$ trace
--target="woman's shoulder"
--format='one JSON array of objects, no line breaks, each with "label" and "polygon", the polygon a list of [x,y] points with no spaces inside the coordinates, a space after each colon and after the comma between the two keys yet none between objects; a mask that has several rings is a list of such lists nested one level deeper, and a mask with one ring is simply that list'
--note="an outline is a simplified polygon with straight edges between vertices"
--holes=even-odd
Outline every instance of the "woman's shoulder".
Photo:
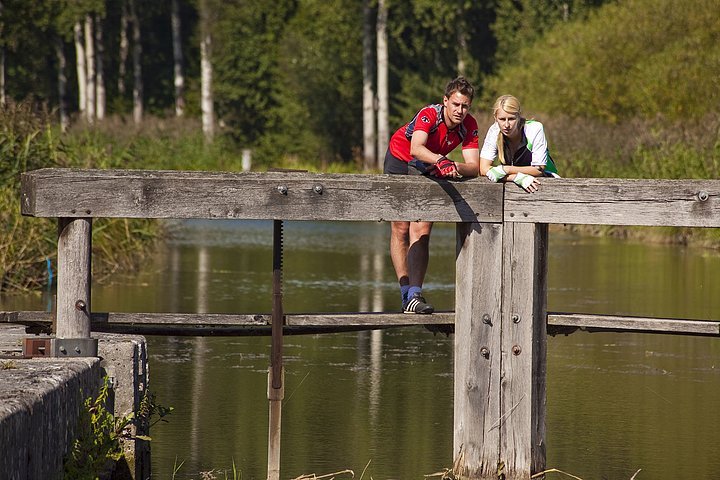
[{"label": "woman's shoulder", "polygon": [[544,130],[543,124],[536,120],[526,120],[523,127],[525,132],[528,136],[535,134]]}]

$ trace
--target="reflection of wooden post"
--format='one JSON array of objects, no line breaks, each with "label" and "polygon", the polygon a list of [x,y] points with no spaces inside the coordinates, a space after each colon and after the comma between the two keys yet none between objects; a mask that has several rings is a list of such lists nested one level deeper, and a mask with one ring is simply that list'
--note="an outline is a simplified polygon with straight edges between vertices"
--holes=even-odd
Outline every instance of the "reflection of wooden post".
[{"label": "reflection of wooden post", "polygon": [[57,294],[56,337],[66,339],[90,338],[91,286],[91,240],[92,218],[59,218],[58,241]]},{"label": "reflection of wooden post", "polygon": [[282,233],[283,225],[281,220],[274,220],[273,241],[273,293],[271,339],[271,363],[268,376],[269,424],[268,447],[268,480],[280,480],[281,411],[284,394],[284,373],[282,361],[283,333],[282,277]]},{"label": "reflection of wooden post", "polygon": [[467,479],[496,479],[501,475],[508,479],[529,479],[531,474],[544,469],[545,461],[546,285],[547,225],[505,223],[501,224],[458,224],[455,342],[455,379],[454,472],[457,477]]}]

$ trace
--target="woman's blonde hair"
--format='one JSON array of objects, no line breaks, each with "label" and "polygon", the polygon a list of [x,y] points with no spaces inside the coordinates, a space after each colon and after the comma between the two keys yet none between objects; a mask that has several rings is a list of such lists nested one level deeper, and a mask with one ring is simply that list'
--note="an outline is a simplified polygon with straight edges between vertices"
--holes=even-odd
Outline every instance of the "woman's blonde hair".
[{"label": "woman's blonde hair", "polygon": [[[521,108],[519,100],[515,97],[511,95],[503,95],[498,97],[493,106],[493,115],[496,119],[499,110],[501,109],[510,114],[520,117],[518,128],[523,128],[524,120],[521,116]],[[501,131],[498,134],[497,140],[498,158],[501,164],[506,164],[506,149],[508,146]]]}]

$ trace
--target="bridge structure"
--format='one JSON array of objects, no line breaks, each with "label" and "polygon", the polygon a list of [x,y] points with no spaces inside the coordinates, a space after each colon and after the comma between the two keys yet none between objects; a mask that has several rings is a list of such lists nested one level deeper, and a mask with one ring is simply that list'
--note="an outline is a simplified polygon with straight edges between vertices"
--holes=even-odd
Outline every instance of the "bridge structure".
[{"label": "bridge structure", "polygon": [[[711,320],[648,318],[547,311],[547,264],[548,224],[669,226],[720,228],[720,180],[556,179],[544,181],[539,191],[531,195],[512,184],[496,184],[481,178],[452,181],[434,178],[360,174],[318,174],[303,172],[245,173],[126,170],[42,169],[22,174],[21,210],[25,216],[58,218],[57,312],[3,312],[1,319],[7,323],[52,324],[52,343],[47,346],[53,356],[95,355],[91,332],[114,332],[179,335],[228,335],[269,334],[273,336],[268,385],[270,412],[268,479],[279,478],[280,403],[283,397],[282,366],[282,334],[380,328],[418,324],[445,325],[454,327],[454,406],[453,473],[457,479],[527,479],[545,469],[546,364],[547,334],[577,330],[646,332],[720,337],[720,322]],[[281,301],[274,300],[272,313],[240,314],[120,313],[92,311],[91,303],[92,219],[109,217],[169,219],[258,219],[308,221],[431,221],[456,223],[456,278],[455,311],[422,316],[383,312],[368,313],[283,314]]]}]

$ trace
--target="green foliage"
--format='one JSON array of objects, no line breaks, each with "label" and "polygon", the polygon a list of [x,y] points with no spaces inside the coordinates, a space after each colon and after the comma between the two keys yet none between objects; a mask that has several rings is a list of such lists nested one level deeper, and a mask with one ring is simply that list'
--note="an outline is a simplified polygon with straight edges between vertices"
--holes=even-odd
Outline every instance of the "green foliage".
[{"label": "green foliage", "polygon": [[139,431],[147,431],[149,427],[160,421],[167,421],[163,418],[172,412],[173,408],[157,404],[155,395],[147,391],[142,399],[136,416],[132,413],[117,420],[108,408],[110,389],[108,378],[106,376],[96,398],[87,397],[80,412],[77,437],[64,463],[64,477],[76,480],[96,480],[113,471],[114,465],[124,457],[120,439],[151,441],[150,437],[141,435],[132,436],[130,427],[133,423]]},{"label": "green foliage", "polygon": [[706,14],[718,8],[715,0],[697,0],[681,3],[670,0],[631,0],[625,2],[609,3],[593,12],[586,21],[574,21],[559,25],[541,40],[520,50],[515,60],[500,67],[495,77],[489,82],[485,100],[490,100],[500,93],[512,92],[521,97],[526,107],[552,114],[560,113],[572,116],[598,118],[612,123],[638,116],[646,118],[662,115],[672,119],[699,118],[716,109],[720,102],[720,59],[714,52],[720,36],[720,16]]}]

